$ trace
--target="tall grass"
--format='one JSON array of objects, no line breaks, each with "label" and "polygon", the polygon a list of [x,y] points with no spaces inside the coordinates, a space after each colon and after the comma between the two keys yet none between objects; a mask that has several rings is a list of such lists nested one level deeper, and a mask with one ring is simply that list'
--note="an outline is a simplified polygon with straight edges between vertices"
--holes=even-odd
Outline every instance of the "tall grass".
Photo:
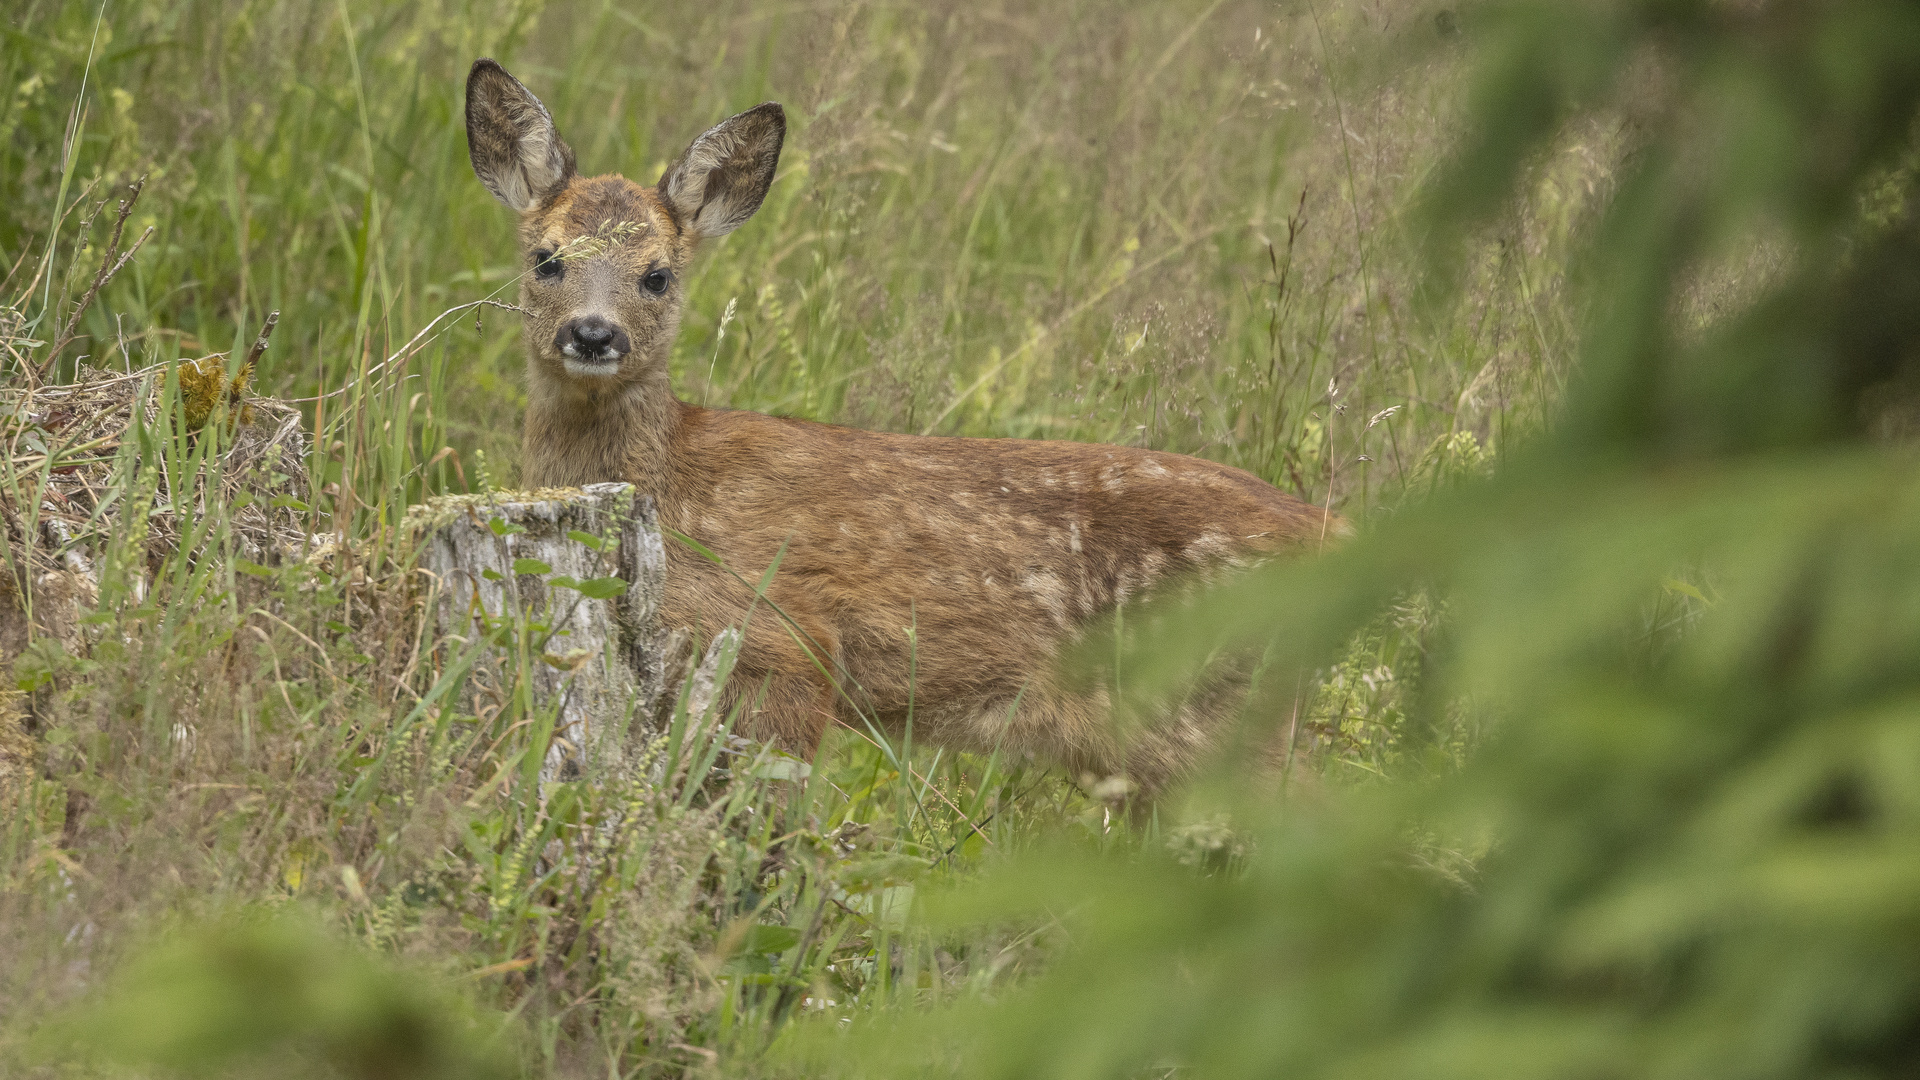
[{"label": "tall grass", "polygon": [[[509,488],[516,479],[521,353],[515,298],[512,221],[469,173],[460,81],[474,56],[497,56],[547,102],[585,169],[649,181],[705,125],[763,99],[783,100],[793,123],[780,175],[759,215],[696,265],[674,376],[687,399],[905,431],[1113,441],[1199,454],[1246,468],[1365,523],[1490,460],[1546,423],[1576,320],[1563,297],[1565,244],[1606,179],[1616,146],[1602,127],[1539,160],[1523,205],[1493,230],[1456,295],[1423,296],[1412,273],[1414,184],[1441,159],[1453,107],[1452,23],[1419,3],[933,4],[293,4],[240,1],[85,5],[27,1],[0,42],[0,226],[12,392],[144,371],[160,404],[117,437],[99,512],[51,553],[86,552],[102,570],[83,625],[55,632],[27,617],[9,650],[38,756],[5,831],[0,1013],[41,1018],[81,998],[154,927],[242,910],[296,908],[454,984],[488,1025],[526,1033],[515,1061],[555,1075],[654,1075],[751,1066],[796,1015],[933,1002],[1008,985],[1044,960],[1055,923],[939,939],[904,918],[925,883],[963,877],[1061,827],[1104,847],[1167,842],[1209,858],[1232,846],[1205,822],[1132,823],[1079,781],[1033,764],[951,755],[847,731],[811,767],[737,744],[699,712],[678,712],[654,749],[655,774],[598,772],[545,791],[534,780],[542,706],[516,691],[527,673],[413,620],[404,508],[433,493]],[[1352,646],[1285,721],[1352,779],[1404,769],[1407,714],[1438,616],[1415,594]],[[221,423],[187,430],[178,359],[221,353],[229,377],[270,311],[280,318],[253,385],[299,406],[313,452],[247,471]],[[38,508],[79,445],[33,449],[7,448],[8,566],[23,606],[51,573]],[[153,238],[83,307],[114,214],[91,209],[145,177],[127,229]],[[241,518],[264,505],[296,549],[261,550]],[[123,1060],[165,1059],[167,1048],[129,1038]],[[247,1057],[272,1041],[215,1041],[213,1053]],[[491,629],[497,645],[533,631],[510,617]],[[26,1060],[20,1021],[0,1049]],[[1455,729],[1412,741],[1458,749]],[[1361,60],[1421,56],[1402,71]]]},{"label": "tall grass", "polygon": [[[1343,5],[1276,13],[1256,4],[1156,5],[1150,10],[1008,5],[784,7],[731,2],[638,13],[620,6],[544,11],[531,5],[429,4],[366,12],[343,6],[194,3],[109,9],[88,67],[96,13],[78,5],[30,5],[7,48],[2,251],[44,251],[63,172],[57,152],[77,102],[72,177],[154,178],[143,217],[158,237],[84,321],[88,337],[67,354],[117,366],[120,337],[136,352],[213,351],[248,341],[267,310],[282,310],[281,341],[261,385],[291,398],[344,390],[448,306],[514,292],[510,219],[468,174],[460,81],[473,55],[499,55],[544,97],[589,171],[620,171],[646,182],[704,125],[761,98],[787,102],[796,127],[773,194],[754,222],[701,262],[677,359],[682,393],[703,401],[916,431],[1099,439],[1211,454],[1343,507],[1392,491],[1440,435],[1465,430],[1488,444],[1510,416],[1537,417],[1565,343],[1554,246],[1604,161],[1606,146],[1577,145],[1544,174],[1537,222],[1517,222],[1468,303],[1437,312],[1419,307],[1403,259],[1412,184],[1443,148],[1434,128],[1447,119],[1445,56],[1387,82],[1355,62],[1358,49],[1440,33],[1417,5]],[[504,312],[474,311],[377,383],[412,406],[411,465],[448,445],[486,452],[498,482],[511,483],[520,392],[516,322]],[[433,466],[428,486],[460,485],[450,457]],[[331,476],[361,453],[334,453]],[[730,301],[733,333],[717,332]]]}]

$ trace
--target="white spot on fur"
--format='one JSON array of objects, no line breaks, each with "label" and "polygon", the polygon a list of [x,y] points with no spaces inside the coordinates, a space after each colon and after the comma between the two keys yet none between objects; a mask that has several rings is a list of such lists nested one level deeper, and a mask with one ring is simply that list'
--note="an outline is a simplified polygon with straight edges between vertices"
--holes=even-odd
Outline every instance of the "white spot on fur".
[{"label": "white spot on fur", "polygon": [[1150,478],[1157,479],[1170,477],[1174,474],[1160,462],[1153,458],[1145,458],[1136,468],[1139,473]]},{"label": "white spot on fur", "polygon": [[1021,579],[1021,586],[1046,608],[1060,628],[1070,628],[1071,622],[1067,607],[1068,591],[1065,584],[1059,576],[1047,570],[1031,570]]},{"label": "white spot on fur", "polygon": [[1082,550],[1081,532],[1077,520],[1069,523],[1068,533],[1069,537],[1069,551],[1074,554],[1080,554]]},{"label": "white spot on fur", "polygon": [[1230,537],[1220,532],[1208,531],[1188,543],[1183,550],[1183,555],[1190,561],[1196,562],[1217,560],[1230,556],[1233,552],[1234,546]]},{"label": "white spot on fur", "polygon": [[1150,588],[1162,575],[1166,560],[1165,554],[1156,549],[1144,553],[1133,567],[1122,570],[1117,576],[1114,603],[1121,604],[1136,593]]}]

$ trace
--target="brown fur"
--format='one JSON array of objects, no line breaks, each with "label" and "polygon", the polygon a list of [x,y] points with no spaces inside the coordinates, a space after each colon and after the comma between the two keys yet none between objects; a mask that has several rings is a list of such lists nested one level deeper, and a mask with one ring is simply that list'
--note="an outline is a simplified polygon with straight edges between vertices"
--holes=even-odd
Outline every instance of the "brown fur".
[{"label": "brown fur", "polygon": [[[730,231],[757,208],[772,178],[785,123],[778,105],[762,105],[705,133],[652,189],[615,175],[578,179],[558,134],[537,133],[531,169],[508,128],[469,111],[475,168],[497,194],[517,181],[488,174],[518,168],[531,195],[520,211],[530,395],[522,473],[532,487],[625,479],[657,500],[662,526],[699,541],[750,582],[780,558],[767,598],[787,619],[754,600],[753,589],[685,544],[669,541],[664,620],[704,631],[749,624],[729,693],[757,698],[747,731],[809,754],[831,722],[862,726],[861,714],[899,731],[912,701],[916,737],[961,749],[1029,752],[1099,776],[1123,772],[1153,787],[1191,767],[1234,702],[1218,692],[1191,696],[1170,717],[1123,741],[1114,731],[1106,687],[1069,685],[1056,670],[1061,651],[1085,631],[1172,578],[1243,564],[1325,539],[1339,521],[1242,471],[1183,455],[1073,442],[914,437],[685,404],[673,395],[666,370],[681,306],[680,277],[700,239]],[[570,321],[597,315],[619,330],[631,347],[606,374],[570,372],[561,347]],[[468,98],[498,103],[481,112],[545,118],[546,112],[496,64],[477,62]],[[537,252],[577,251],[554,281],[533,274]],[[660,268],[673,275],[663,295],[652,296],[636,283]]]}]

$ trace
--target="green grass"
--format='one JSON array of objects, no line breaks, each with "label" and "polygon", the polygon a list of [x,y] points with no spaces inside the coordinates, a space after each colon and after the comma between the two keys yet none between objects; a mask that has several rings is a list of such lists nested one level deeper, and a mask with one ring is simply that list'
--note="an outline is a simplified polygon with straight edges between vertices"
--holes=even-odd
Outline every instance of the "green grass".
[{"label": "green grass", "polygon": [[[1457,294],[1433,297],[1417,287],[1414,186],[1443,159],[1456,79],[1446,41],[1424,4],[1207,4],[665,5],[129,3],[107,9],[27,0],[0,38],[0,254],[9,302],[12,389],[42,360],[51,383],[246,347],[270,310],[281,317],[254,384],[298,404],[313,438],[306,476],[224,475],[224,435],[180,430],[177,375],[161,380],[162,407],[112,450],[114,512],[79,539],[106,570],[90,624],[18,652],[42,760],[0,840],[0,1014],[0,1062],[41,1054],[27,1039],[162,926],[291,908],[426,973],[421,978],[516,1033],[509,1057],[535,1074],[594,1076],[754,1070],[794,1017],[963,999],[1015,983],[1042,964],[1061,928],[1049,919],[952,940],[904,921],[911,900],[1064,830],[1096,848],[1223,851],[1204,819],[1135,824],[1046,767],[837,738],[810,774],[678,720],[667,784],[597,774],[542,796],[529,774],[541,714],[511,663],[411,632],[396,525],[426,495],[513,485],[523,393],[517,319],[474,302],[516,295],[512,221],[470,174],[460,111],[464,70],[476,55],[497,56],[548,103],[586,172],[619,171],[647,183],[706,125],[764,99],[785,102],[792,124],[779,178],[758,216],[697,263],[674,373],[686,399],[903,431],[1112,441],[1196,454],[1243,467],[1368,525],[1539,430],[1560,390],[1574,321],[1563,295],[1566,240],[1606,179],[1611,142],[1577,139],[1538,164],[1526,212],[1494,229]],[[1407,716],[1438,615],[1418,593],[1353,644],[1290,722],[1334,782],[1447,767],[1467,730],[1410,731]],[[80,450],[31,453],[15,437],[7,466],[9,570],[30,578],[41,494]],[[73,344],[47,355],[92,278],[120,190],[148,176],[127,231],[154,236],[81,314]],[[280,529],[350,542],[330,563],[279,561],[246,546],[248,506],[270,506]],[[208,1056],[258,1046],[209,1036]],[[162,1053],[129,1036],[127,1058]]]},{"label": "green grass", "polygon": [[[251,339],[267,309],[284,313],[261,387],[301,398],[347,386],[449,306],[515,292],[511,221],[469,174],[460,109],[464,68],[475,54],[499,55],[545,99],[587,171],[620,171],[647,182],[704,126],[759,99],[784,100],[794,124],[776,188],[756,220],[701,261],[677,357],[680,391],[690,399],[907,430],[1120,441],[1212,455],[1363,515],[1373,491],[1390,495],[1438,435],[1464,430],[1489,443],[1512,416],[1535,415],[1565,338],[1552,246],[1592,167],[1546,178],[1542,220],[1487,266],[1488,287],[1454,311],[1417,304],[1402,258],[1412,186],[1443,150],[1433,125],[1446,118],[1444,54],[1382,92],[1353,58],[1382,39],[1359,8],[1273,15],[1260,5],[1156,5],[1154,9],[874,6],[827,14],[812,8],[720,3],[679,12],[429,5],[371,13],[321,5],[191,4],[117,11],[99,29],[84,6],[31,5],[7,45],[2,254],[42,253],[64,172],[58,151],[73,103],[84,105],[68,183],[155,176],[137,223],[157,226],[156,239],[83,322],[90,337],[67,351],[118,367],[116,318],[139,357],[222,350]],[[500,482],[511,483],[520,392],[517,326],[509,313],[460,317],[380,384],[408,377],[415,460],[446,445],[487,452]],[[1433,33],[1409,4],[1387,40]],[[448,460],[427,480],[459,486]],[[737,316],[724,341],[716,330],[729,302]]]}]

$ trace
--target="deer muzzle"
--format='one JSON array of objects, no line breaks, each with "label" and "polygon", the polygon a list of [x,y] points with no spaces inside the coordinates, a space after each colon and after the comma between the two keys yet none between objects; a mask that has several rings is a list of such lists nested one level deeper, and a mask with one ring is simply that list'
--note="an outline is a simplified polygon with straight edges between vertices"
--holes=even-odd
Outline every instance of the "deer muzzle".
[{"label": "deer muzzle", "polygon": [[613,373],[632,346],[626,332],[602,316],[589,315],[567,320],[555,331],[554,346],[563,355],[567,372],[578,375],[604,375]]}]

